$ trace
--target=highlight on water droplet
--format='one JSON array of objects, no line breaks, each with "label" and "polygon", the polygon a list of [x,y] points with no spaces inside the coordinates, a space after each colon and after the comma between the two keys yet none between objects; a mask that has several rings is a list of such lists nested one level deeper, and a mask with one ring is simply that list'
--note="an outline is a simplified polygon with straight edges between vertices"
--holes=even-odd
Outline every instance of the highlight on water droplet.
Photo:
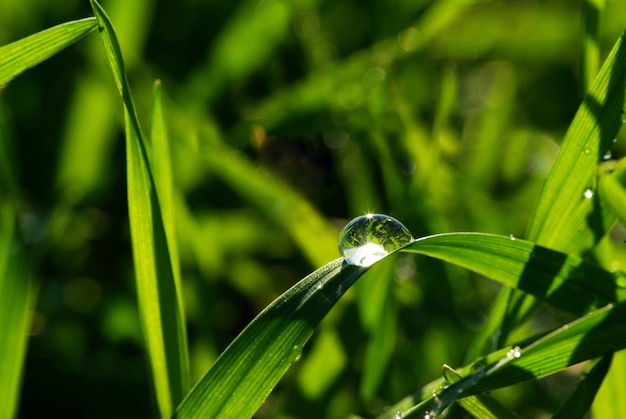
[{"label": "highlight on water droplet", "polygon": [[612,159],[612,153],[609,149],[603,156],[603,160],[606,161]]},{"label": "highlight on water droplet", "polygon": [[521,357],[521,348],[518,346],[514,346],[507,354],[507,358],[510,359],[516,359]]},{"label": "highlight on water droplet", "polygon": [[367,214],[355,218],[348,223],[339,234],[338,247],[341,254],[347,263],[358,266],[367,267],[381,259],[391,252],[406,244],[410,243],[413,239],[412,235],[404,225],[394,218],[383,214]]},{"label": "highlight on water droplet", "polygon": [[587,148],[584,149],[584,154],[589,155],[591,153],[591,149]]},{"label": "highlight on water droplet", "polygon": [[434,415],[433,415],[428,411],[427,410],[424,414],[424,419],[430,419],[434,418]]},{"label": "highlight on water droplet", "polygon": [[588,188],[584,191],[583,197],[587,199],[591,199],[594,195],[594,191],[592,189]]},{"label": "highlight on water droplet", "polygon": [[396,411],[395,416],[394,414],[394,419],[402,419],[402,415],[400,411]]},{"label": "highlight on water droplet", "polygon": [[511,241],[512,239],[512,241],[516,240],[516,236],[515,238],[514,234],[510,234],[509,237]]}]

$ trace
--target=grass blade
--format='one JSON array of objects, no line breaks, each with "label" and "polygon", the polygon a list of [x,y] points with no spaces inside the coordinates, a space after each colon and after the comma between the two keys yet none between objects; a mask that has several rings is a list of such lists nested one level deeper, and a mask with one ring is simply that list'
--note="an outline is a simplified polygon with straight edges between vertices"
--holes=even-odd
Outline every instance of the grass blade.
[{"label": "grass blade", "polygon": [[176,277],[177,268],[177,252],[171,253],[169,245],[173,238],[172,197],[166,196],[162,202],[158,197],[158,192],[171,193],[171,180],[168,151],[162,143],[165,139],[165,130],[158,97],[153,110],[153,136],[158,143],[156,149],[158,169],[165,171],[159,174],[159,187],[163,190],[158,190],[133,102],[118,41],[111,23],[101,6],[94,0],[92,6],[100,27],[102,38],[117,86],[123,99],[125,110],[129,214],[140,314],[155,387],[157,404],[162,417],[168,417],[187,391],[187,354],[181,293]]},{"label": "grass blade", "polygon": [[621,350],[613,355],[610,368],[608,374],[605,376],[599,391],[597,394],[592,407],[592,417],[607,419],[620,419],[626,411],[626,400],[623,396],[626,392],[626,382],[624,379],[624,371],[626,371],[626,351]]},{"label": "grass blade", "polygon": [[207,373],[190,392],[175,413],[174,418],[219,417],[247,418],[253,415],[288,368],[300,355],[302,348],[324,316],[343,294],[368,269],[344,264],[343,259],[337,259],[314,272],[289,289],[258,315],[230,345],[222,354]]},{"label": "grass blade", "polygon": [[565,254],[539,246],[527,241],[501,236],[477,233],[450,233],[425,237],[417,240],[406,246],[401,250],[431,256],[452,263],[488,277],[507,286],[521,290],[543,299],[557,307],[575,313],[580,314],[591,308],[615,301],[620,301],[626,298],[626,289],[619,287],[613,274],[584,261],[579,257]]},{"label": "grass blade", "polygon": [[[490,355],[480,362],[489,365],[475,372],[475,365],[469,365],[458,372],[463,378],[435,395],[421,391],[411,398],[419,401],[425,393],[429,395],[422,402],[406,410],[402,418],[423,417],[425,412],[439,412],[461,397],[474,395],[553,374],[578,363],[606,355],[626,347],[626,331],[623,327],[623,319],[626,314],[626,303],[611,305],[595,311],[568,324],[522,348],[504,349]],[[406,407],[407,399],[389,410],[398,410],[398,406]],[[437,382],[429,384],[428,388],[443,384],[441,379]]]},{"label": "grass blade", "polygon": [[20,74],[28,69],[33,67],[49,58],[73,43],[92,30],[97,26],[96,19],[92,17],[84,19],[78,20],[65,23],[42,31],[7,45],[0,47],[0,86],[4,85]]},{"label": "grass blade", "polygon": [[603,237],[614,218],[600,207],[598,199],[586,199],[584,193],[586,189],[595,190],[597,186],[596,181],[597,166],[609,148],[622,124],[621,112],[625,103],[626,69],[626,48],[623,42],[623,34],[613,48],[585,98],[566,134],[557,158],[541,192],[529,224],[527,238],[541,245],[567,253],[580,254],[591,247]]},{"label": "grass blade", "polygon": [[[582,418],[590,409],[598,391],[603,382],[611,364],[612,354],[604,357],[595,363],[589,372],[583,378],[569,398],[559,409],[553,417],[553,419]],[[602,418],[607,416],[598,416]]]},{"label": "grass blade", "polygon": [[600,25],[602,13],[605,7],[605,0],[585,0],[583,4],[582,18],[583,22],[582,61],[582,67],[583,85],[585,92],[590,88],[600,66]]},{"label": "grass blade", "polygon": [[[457,400],[457,403],[465,409],[469,413],[476,418],[485,419],[519,419],[520,416],[503,406],[495,399],[487,395],[477,395],[475,396],[470,396]],[[462,377],[453,369],[447,365],[443,365],[443,371],[444,377],[448,383],[452,384],[461,380]]]},{"label": "grass blade", "polygon": [[30,280],[24,259],[23,248],[18,238],[17,227],[18,223],[17,212],[18,203],[16,197],[12,166],[7,150],[8,136],[4,130],[3,121],[0,120],[0,326],[0,384],[0,417],[16,417],[24,359],[27,345],[29,319],[27,314],[30,306],[31,290]]}]

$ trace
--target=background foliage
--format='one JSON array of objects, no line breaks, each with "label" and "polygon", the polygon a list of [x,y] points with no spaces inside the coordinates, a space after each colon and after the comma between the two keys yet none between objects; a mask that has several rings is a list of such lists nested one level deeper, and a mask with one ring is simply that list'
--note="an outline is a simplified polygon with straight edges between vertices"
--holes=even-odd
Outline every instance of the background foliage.
[{"label": "background foliage", "polygon": [[[337,257],[336,236],[348,219],[369,211],[387,213],[403,221],[415,236],[454,231],[470,231],[523,236],[543,180],[552,166],[558,146],[582,99],[587,81],[581,71],[583,3],[567,1],[367,1],[277,0],[228,2],[113,0],[103,2],[118,34],[141,118],[149,113],[154,79],[162,79],[171,139],[179,251],[189,342],[191,383],[195,382],[251,319],[297,279]],[[28,266],[37,286],[18,416],[152,417],[157,415],[139,322],[130,243],[125,174],[124,116],[100,40],[94,33],[10,82],[1,92],[2,163],[18,185],[20,229],[29,255]],[[345,417],[350,413],[371,416],[442,374],[441,365],[463,366],[471,340],[482,327],[499,286],[481,277],[423,256],[401,255],[350,290],[327,317],[303,353],[260,410],[256,417]],[[44,2],[5,0],[0,4],[0,46],[62,22],[94,15],[87,1]],[[553,413],[578,380],[579,367],[549,378],[496,391],[497,398],[525,417]],[[599,44],[602,58],[626,25],[626,7],[609,0],[601,17]],[[546,307],[514,329],[511,343],[554,328],[573,317]],[[597,259],[610,270],[624,265],[624,230],[617,226]],[[610,151],[612,160],[624,155],[622,132]]]}]

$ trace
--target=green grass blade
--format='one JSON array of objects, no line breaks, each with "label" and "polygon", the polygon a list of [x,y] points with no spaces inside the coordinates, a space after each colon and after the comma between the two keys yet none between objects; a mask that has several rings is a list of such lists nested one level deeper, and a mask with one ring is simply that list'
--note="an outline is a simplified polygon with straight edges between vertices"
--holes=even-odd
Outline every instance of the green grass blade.
[{"label": "green grass blade", "polygon": [[18,221],[18,201],[16,197],[16,186],[14,182],[14,172],[9,155],[8,145],[9,137],[5,131],[3,122],[0,118],[0,326],[0,398],[0,417],[7,418],[16,417],[19,396],[23,365],[27,344],[29,321],[28,310],[30,306],[31,290],[30,279],[25,262],[23,247],[17,231]]},{"label": "green grass blade", "polygon": [[608,373],[605,377],[593,403],[592,410],[592,417],[596,418],[611,419],[621,419],[626,411],[626,400],[623,396],[626,392],[626,380],[624,380],[624,371],[626,371],[626,351],[623,350],[613,354],[611,365]]},{"label": "green grass blade", "polygon": [[[480,362],[489,365],[475,372],[475,366],[469,365],[458,372],[465,378],[437,393],[435,397],[429,393],[421,402],[405,411],[402,418],[422,417],[426,411],[439,412],[461,397],[474,395],[553,374],[578,363],[606,355],[626,347],[626,331],[623,327],[623,319],[626,314],[626,302],[615,305],[611,305],[595,311],[568,324],[522,348],[505,349],[490,355]],[[413,396],[413,400],[419,400],[425,392],[421,391]],[[437,383],[431,383],[427,388],[431,388]],[[406,406],[406,401],[402,401],[402,406]],[[391,408],[397,410],[398,405]]]},{"label": "green grass blade", "polygon": [[[168,417],[187,391],[187,356],[181,294],[175,275],[177,269],[168,245],[168,235],[173,241],[172,198],[166,196],[164,207],[158,195],[157,187],[129,87],[119,44],[112,25],[105,12],[96,1],[92,1],[92,6],[100,27],[102,38],[117,86],[123,99],[125,109],[128,193],[130,225],[140,314],[156,393],[156,399],[162,417]],[[167,192],[171,183],[168,156],[161,141],[166,141],[164,125],[157,100],[153,116],[153,134],[157,141],[158,169],[166,172],[159,174],[159,185]],[[165,223],[163,213],[165,208],[167,212]]]},{"label": "green grass blade", "polygon": [[[487,395],[477,395],[463,398],[457,400],[457,403],[469,413],[476,418],[485,419],[519,419],[520,416],[503,406],[495,399]],[[443,365],[443,372],[445,380],[450,384],[460,381],[462,377],[453,369],[447,365]]]},{"label": "green grass blade", "polygon": [[23,259],[22,251],[16,251],[17,245],[14,228],[16,221],[16,211],[11,202],[0,202],[0,325],[0,386],[3,390],[0,394],[0,417],[10,418],[15,416],[18,404],[23,363],[27,346],[28,328],[29,323],[28,312],[30,304],[30,282]]},{"label": "green grass blade", "polygon": [[583,194],[587,188],[594,192],[597,186],[596,176],[598,164],[606,153],[622,124],[622,111],[625,102],[626,68],[626,49],[621,36],[613,48],[585,98],[566,134],[554,165],[543,187],[530,221],[527,238],[541,245],[568,253],[579,254],[590,248],[603,237],[613,218],[602,209],[597,199],[586,199]]},{"label": "green grass blade", "polygon": [[460,266],[490,278],[507,286],[521,290],[543,299],[557,307],[575,313],[580,314],[591,308],[614,301],[623,300],[626,296],[626,289],[618,287],[616,276],[573,255],[568,255],[536,245],[528,241],[502,236],[478,233],[448,233],[421,238],[404,247],[402,251],[414,252],[434,257]]},{"label": "green grass blade", "polygon": [[302,348],[324,316],[343,294],[368,269],[344,264],[342,259],[337,259],[307,276],[279,297],[256,317],[221,355],[213,366],[191,391],[179,407],[174,417],[179,419],[204,417],[247,418],[253,415],[291,364],[299,358]]},{"label": "green grass blade", "polygon": [[23,72],[39,64],[73,43],[92,30],[97,26],[95,18],[91,17],[85,19],[77,20],[65,23],[42,31],[7,45],[0,47],[0,86],[4,85]]},{"label": "green grass blade", "polygon": [[596,75],[600,67],[600,25],[601,19],[605,6],[605,0],[585,0],[583,3],[582,17],[583,21],[582,60],[582,66],[583,86],[585,91],[589,90]]},{"label": "green grass blade", "polygon": [[[583,418],[590,409],[598,391],[603,382],[611,364],[612,354],[604,357],[597,361],[589,371],[582,379],[575,389],[565,402],[554,415],[553,419]],[[598,416],[602,418],[607,416]]]}]

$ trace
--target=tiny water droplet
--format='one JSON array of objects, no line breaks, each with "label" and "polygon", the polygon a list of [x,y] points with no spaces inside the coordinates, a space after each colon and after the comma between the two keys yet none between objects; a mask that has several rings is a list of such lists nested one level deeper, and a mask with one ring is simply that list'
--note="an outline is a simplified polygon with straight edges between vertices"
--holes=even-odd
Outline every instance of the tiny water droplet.
[{"label": "tiny water droplet", "polygon": [[611,141],[614,143],[617,143],[617,138],[615,138]]},{"label": "tiny water droplet", "polygon": [[591,199],[594,195],[594,191],[592,189],[588,188],[584,191],[584,198],[589,199]]},{"label": "tiny water droplet", "polygon": [[430,419],[434,418],[434,415],[430,415],[432,414],[428,411],[427,410],[424,414],[424,419]]},{"label": "tiny water droplet", "polygon": [[521,348],[518,346],[514,346],[516,347],[511,348],[507,354],[507,358],[510,359],[516,359],[521,357]]},{"label": "tiny water droplet", "polygon": [[406,244],[410,243],[413,239],[411,234],[407,228],[397,220],[389,216],[381,214],[366,214],[350,221],[342,230],[339,235],[338,246],[341,254],[347,263],[359,266],[368,267],[391,252]]},{"label": "tiny water droplet", "polygon": [[512,234],[509,235],[510,239],[511,240],[516,240],[516,237]]},{"label": "tiny water droplet", "polygon": [[592,151],[588,148],[587,148],[585,149],[584,150],[584,154],[589,155],[591,152]]},{"label": "tiny water droplet", "polygon": [[610,160],[612,157],[612,153],[609,149],[603,156],[603,160]]},{"label": "tiny water droplet", "polygon": [[397,411],[394,416],[394,419],[402,419],[402,415],[400,411]]}]

